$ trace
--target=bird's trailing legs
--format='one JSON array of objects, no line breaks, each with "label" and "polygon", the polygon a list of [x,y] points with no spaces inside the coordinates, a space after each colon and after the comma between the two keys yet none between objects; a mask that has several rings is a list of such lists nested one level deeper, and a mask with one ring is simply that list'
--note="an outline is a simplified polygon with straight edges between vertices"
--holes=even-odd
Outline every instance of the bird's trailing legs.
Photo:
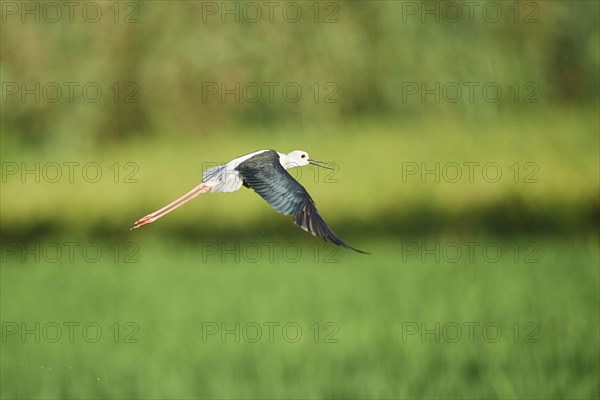
[{"label": "bird's trailing legs", "polygon": [[210,191],[212,186],[208,186],[201,182],[200,184],[179,198],[162,208],[152,213],[147,215],[136,221],[134,225],[130,230],[136,229],[144,225],[154,222],[160,218],[190,201],[202,194]]}]

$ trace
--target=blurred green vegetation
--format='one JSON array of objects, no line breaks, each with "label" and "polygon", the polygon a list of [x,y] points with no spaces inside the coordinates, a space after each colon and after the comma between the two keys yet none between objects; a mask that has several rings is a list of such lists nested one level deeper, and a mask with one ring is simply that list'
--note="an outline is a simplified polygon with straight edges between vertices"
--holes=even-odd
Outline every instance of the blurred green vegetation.
[{"label": "blurred green vegetation", "polygon": [[[339,164],[338,184],[326,184],[311,171],[298,172],[328,220],[344,229],[391,233],[474,229],[499,233],[522,230],[552,232],[596,228],[598,221],[598,71],[599,65],[598,4],[594,2],[530,2],[520,6],[518,16],[505,4],[500,23],[485,22],[479,9],[470,23],[466,17],[453,23],[408,15],[405,2],[346,2],[321,4],[322,13],[335,11],[336,23],[314,23],[308,3],[301,3],[306,17],[292,24],[280,17],[256,23],[221,23],[221,16],[203,15],[205,2],[178,2],[175,8],[164,2],[128,2],[119,19],[134,12],[136,23],[114,23],[109,8],[99,23],[89,23],[78,17],[71,23],[22,23],[10,15],[3,27],[0,67],[3,83],[96,82],[105,90],[99,103],[86,102],[77,94],[75,102],[21,101],[20,95],[9,95],[2,108],[2,162],[33,164],[37,162],[98,162],[104,177],[93,185],[76,176],[75,182],[37,183],[29,175],[24,185],[19,174],[3,178],[2,234],[24,237],[42,232],[85,231],[111,235],[195,185],[206,163],[222,162],[257,149],[305,150],[315,157]],[[165,221],[160,229],[209,235],[234,229],[252,229],[266,220],[284,221],[249,193],[227,196],[207,196]],[[431,168],[437,163],[493,162],[501,164],[503,178],[493,185],[476,176],[475,182],[420,182],[419,175],[403,180],[404,162]],[[216,97],[203,102],[203,83],[245,84],[251,82],[297,82],[306,92],[297,104],[277,96],[269,102],[266,95],[256,103]],[[428,85],[471,82],[499,84],[504,93],[497,103],[486,101],[478,90],[473,102],[467,101],[467,89],[458,103],[403,93],[403,83]],[[308,87],[317,81],[323,93],[325,82],[333,82],[339,90],[334,103],[315,102]],[[110,165],[134,163],[136,184],[114,183]],[[516,185],[509,175],[513,164],[535,163],[537,183],[522,183],[524,169]],[[136,84],[135,103],[123,103],[126,82]],[[525,84],[535,84],[534,103],[523,102],[530,93]],[[114,102],[113,82],[119,82],[119,102]],[[120,180],[133,170],[121,170]]]},{"label": "blurred green vegetation", "polygon": [[[120,19],[132,13],[137,23],[115,23],[107,4],[101,21],[89,24],[79,16],[71,23],[19,23],[19,16],[8,16],[3,28],[0,71],[4,82],[98,82],[105,91],[100,103],[87,103],[79,99],[75,104],[9,101],[4,104],[2,135],[16,136],[30,146],[71,147],[102,146],[132,136],[144,137],[165,136],[181,140],[219,134],[225,126],[245,130],[250,124],[262,128],[282,124],[299,129],[363,116],[427,119],[468,118],[476,116],[493,117],[503,110],[506,116],[515,110],[534,109],[521,103],[528,92],[523,87],[529,81],[539,86],[538,108],[557,105],[597,103],[600,67],[597,2],[529,2],[521,4],[516,12],[511,2],[503,5],[499,22],[486,22],[481,13],[488,1],[479,2],[471,23],[466,15],[456,23],[445,22],[449,12],[441,12],[440,21],[408,13],[406,4],[416,4],[421,11],[421,2],[372,2],[362,1],[321,3],[319,21],[333,12],[334,23],[315,23],[311,3],[301,2],[304,15],[297,24],[286,22],[278,12],[272,24],[265,18],[256,23],[235,22],[232,16],[222,24],[222,13],[212,16],[203,11],[207,2],[177,2],[176,8],[167,2],[139,2],[136,9],[122,7]],[[402,102],[402,84],[408,82],[459,82],[499,83],[504,92],[498,104],[490,104],[477,97],[474,102]],[[289,103],[278,96],[271,102],[264,96],[258,103],[209,100],[203,102],[203,86],[207,82],[226,83],[231,88],[235,83],[298,82],[306,93],[298,103]],[[333,81],[339,89],[336,103],[313,102],[308,85]],[[108,89],[115,82],[133,82],[138,86],[137,103],[113,102],[114,93]],[[507,87],[517,82],[521,84],[519,102]],[[430,2],[422,7],[443,6],[445,2]],[[119,99],[132,92],[121,87]],[[217,2],[222,11],[228,2]]]},{"label": "blurred green vegetation", "polygon": [[[205,195],[156,224],[131,233],[127,230],[136,219],[164,205],[196,185],[206,167],[261,148],[272,148],[288,151],[298,148],[308,150],[313,157],[335,161],[340,169],[332,175],[307,167],[290,171],[312,194],[326,220],[341,234],[393,234],[479,231],[497,234],[510,234],[521,231],[554,234],[593,230],[597,229],[599,197],[596,111],[571,109],[553,113],[512,114],[510,119],[488,126],[472,122],[425,120],[400,124],[395,121],[367,121],[293,131],[295,137],[290,137],[291,126],[265,131],[247,128],[242,136],[235,130],[223,131],[221,135],[187,139],[184,143],[166,140],[134,141],[87,152],[66,154],[59,159],[52,153],[12,147],[10,160],[26,163],[30,168],[40,162],[40,183],[31,173],[22,179],[21,170],[7,177],[3,193],[2,234],[20,237],[45,233],[86,232],[103,236],[126,235],[130,239],[154,233],[190,239],[228,234],[253,236],[257,230],[300,238],[305,234],[292,225],[290,218],[276,213],[252,191],[244,188],[238,193]],[[59,162],[63,175],[58,182],[44,181],[41,168],[49,162]],[[97,162],[104,174],[97,183],[86,182],[82,169],[87,162]],[[451,181],[457,169],[442,170],[449,163],[458,163],[463,177],[456,184]],[[495,168],[485,173],[483,166],[489,163],[498,163],[502,177],[494,183]],[[73,171],[73,184],[68,181],[67,162],[78,162]],[[425,169],[434,170],[439,165],[438,182],[434,174],[422,175]],[[475,163],[472,182],[469,181],[468,162]],[[116,184],[114,162],[119,163]],[[93,167],[88,174],[93,178],[96,172]],[[136,167],[124,168],[129,161]],[[49,168],[48,175],[53,175],[55,169]],[[411,168],[418,168],[417,172],[409,174]],[[4,151],[11,147],[5,142]]]},{"label": "blurred green vegetation", "polygon": [[[184,247],[173,241],[140,241],[139,264],[115,264],[107,260],[94,264],[44,263],[26,268],[4,268],[2,273],[3,321],[24,321],[31,330],[37,320],[42,328],[50,322],[80,321],[71,344],[65,327],[57,344],[46,341],[56,335],[52,329],[36,343],[31,333],[23,342],[19,334],[7,336],[2,355],[2,398],[482,398],[597,398],[600,393],[598,381],[599,328],[597,314],[598,250],[597,237],[586,240],[539,240],[538,263],[514,263],[511,255],[496,263],[484,263],[478,253],[473,264],[465,258],[456,263],[411,257],[402,263],[397,241],[370,241],[364,244],[374,253],[368,259],[346,252],[337,253],[338,264],[314,263],[309,255],[293,265],[277,254],[274,261],[232,263],[232,255],[223,263],[217,255],[204,260],[199,247]],[[233,332],[236,324],[256,323],[264,328],[260,340],[253,344],[254,330],[240,335],[239,344],[231,333],[223,341],[220,334],[203,336],[204,322],[226,323]],[[460,340],[448,342],[456,333],[450,328],[436,343],[434,333],[421,340],[421,334],[403,336],[403,323],[424,322],[429,330],[455,322],[463,328]],[[324,336],[334,331],[322,329],[316,344],[310,326],[334,321],[339,328],[333,337],[338,343],[324,343]],[[98,343],[86,342],[80,330],[88,321],[98,323],[104,330]],[[290,321],[298,324],[303,332],[299,342],[291,343],[282,338],[281,327]],[[486,341],[481,328],[491,322],[503,329],[497,342]],[[132,336],[138,343],[124,343],[125,322],[135,322],[140,329]],[[271,344],[265,322],[278,322]],[[470,341],[465,322],[479,322]],[[121,335],[115,344],[113,322],[120,322]],[[499,242],[504,250],[513,246],[513,241]],[[519,337],[515,340],[514,322],[519,324]],[[462,241],[466,238],[445,237],[447,241]],[[492,328],[487,337],[497,337]],[[477,238],[483,243],[494,239]],[[435,242],[425,239],[430,248]]]}]

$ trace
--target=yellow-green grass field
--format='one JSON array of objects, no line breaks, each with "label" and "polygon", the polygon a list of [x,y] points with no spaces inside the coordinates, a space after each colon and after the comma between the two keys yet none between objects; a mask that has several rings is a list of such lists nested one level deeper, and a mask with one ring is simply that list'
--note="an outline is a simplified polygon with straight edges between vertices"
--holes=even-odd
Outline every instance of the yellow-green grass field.
[{"label": "yellow-green grass field", "polygon": [[[75,144],[61,144],[42,150],[23,149],[3,139],[2,159],[14,172],[3,171],[2,209],[3,233],[11,235],[32,235],[45,228],[56,232],[93,231],[113,235],[127,230],[136,219],[162,206],[195,186],[205,168],[262,148],[273,148],[279,151],[306,150],[313,158],[336,162],[336,173],[307,167],[290,171],[312,194],[326,221],[351,231],[359,227],[371,231],[390,233],[483,227],[498,232],[517,230],[565,231],[597,224],[599,198],[597,110],[561,109],[554,113],[536,113],[534,107],[530,113],[510,113],[465,120],[439,119],[391,120],[387,122],[348,121],[342,125],[285,126],[271,129],[243,128],[190,136],[125,142],[84,150]],[[256,226],[267,229],[274,225],[287,231],[288,218],[277,214],[250,190],[243,189],[235,194],[206,195],[161,221],[161,231],[185,229],[210,236],[238,230],[252,232]],[[25,168],[38,172],[26,174]]]}]

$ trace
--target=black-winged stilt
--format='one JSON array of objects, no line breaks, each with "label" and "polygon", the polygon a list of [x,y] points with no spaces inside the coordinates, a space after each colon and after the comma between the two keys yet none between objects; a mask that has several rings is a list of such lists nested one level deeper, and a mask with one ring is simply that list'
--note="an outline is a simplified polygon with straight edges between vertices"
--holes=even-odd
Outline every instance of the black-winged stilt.
[{"label": "black-winged stilt", "polygon": [[181,197],[164,207],[138,220],[131,229],[135,229],[153,222],[204,193],[211,192],[231,192],[239,190],[242,185],[251,188],[270,204],[277,211],[286,215],[293,215],[294,222],[304,230],[328,242],[354,250],[361,253],[366,253],[347,244],[338,237],[326,223],[318,212],[313,200],[304,187],[291,176],[286,170],[292,168],[313,164],[323,168],[329,168],[325,162],[310,159],[306,151],[293,151],[287,154],[279,153],[273,150],[261,150],[237,158],[219,166],[207,169],[203,174],[203,182]]}]

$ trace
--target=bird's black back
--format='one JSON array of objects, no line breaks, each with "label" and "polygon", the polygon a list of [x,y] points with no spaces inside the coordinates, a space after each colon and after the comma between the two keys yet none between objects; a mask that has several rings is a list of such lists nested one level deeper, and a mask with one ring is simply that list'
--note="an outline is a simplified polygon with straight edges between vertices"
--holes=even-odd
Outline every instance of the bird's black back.
[{"label": "bird's black back", "polygon": [[304,187],[291,176],[283,167],[280,162],[278,153],[273,150],[268,150],[244,161],[235,168],[240,174],[244,180],[244,185],[251,188],[270,204],[278,212],[288,215],[293,215],[294,222],[303,229],[313,235],[338,245],[363,253],[365,252],[356,249],[343,242],[328,226],[318,212],[314,202]]}]

